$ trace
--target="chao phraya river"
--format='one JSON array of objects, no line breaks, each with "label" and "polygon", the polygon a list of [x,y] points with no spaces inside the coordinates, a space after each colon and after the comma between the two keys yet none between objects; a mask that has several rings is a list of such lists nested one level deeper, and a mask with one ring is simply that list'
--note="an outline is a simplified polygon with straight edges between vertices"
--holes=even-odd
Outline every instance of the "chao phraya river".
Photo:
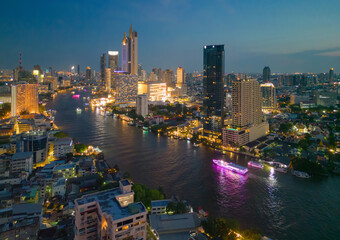
[{"label": "chao phraya river", "polygon": [[[195,149],[189,141],[172,139],[149,132],[130,126],[118,119],[103,116],[98,110],[84,110],[86,101],[84,97],[90,96],[89,92],[79,91],[80,99],[72,99],[72,93],[60,94],[46,107],[57,110],[55,122],[61,129],[82,142],[100,147],[103,151],[106,159],[111,165],[118,164],[121,170],[130,172],[134,181],[155,188],[162,186],[168,196],[177,195],[182,199],[188,200],[195,209],[200,206],[211,214],[237,219],[244,228],[256,227],[262,230],[263,234],[274,239],[340,239],[340,176],[331,176],[327,178],[321,178],[301,179],[288,174],[273,172],[268,168],[262,169],[249,169],[249,173],[245,176],[223,171],[212,164],[212,158],[225,159],[246,166],[248,158],[235,154],[221,155],[205,147]],[[76,107],[83,109],[82,113],[76,113]]]}]

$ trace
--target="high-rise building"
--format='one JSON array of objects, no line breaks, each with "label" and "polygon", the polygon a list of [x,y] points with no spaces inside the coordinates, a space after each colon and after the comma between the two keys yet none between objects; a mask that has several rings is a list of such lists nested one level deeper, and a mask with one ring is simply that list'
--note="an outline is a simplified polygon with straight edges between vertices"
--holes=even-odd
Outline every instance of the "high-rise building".
[{"label": "high-rise building", "polygon": [[270,81],[271,71],[269,67],[270,66],[265,66],[263,70],[263,82],[266,83]]},{"label": "high-rise building", "polygon": [[137,96],[136,107],[136,114],[144,117],[148,115],[148,98],[147,94],[142,94]]},{"label": "high-rise building", "polygon": [[167,85],[167,87],[174,87],[173,81],[174,77],[174,74],[172,69],[166,69],[163,74],[163,79],[164,81]]},{"label": "high-rise building", "polygon": [[334,68],[330,68],[329,73],[329,82],[331,85],[334,81]]},{"label": "high-rise building", "polygon": [[265,83],[260,85],[261,89],[262,105],[262,109],[275,109],[276,107],[276,93],[275,86],[271,83]]},{"label": "high-rise building", "polygon": [[142,76],[142,65],[140,64],[138,64],[138,75],[139,77]]},{"label": "high-rise building", "polygon": [[111,90],[111,78],[112,80],[111,75],[111,70],[110,68],[106,68],[105,71],[105,78],[106,90],[109,94]]},{"label": "high-rise building", "polygon": [[[80,65],[78,63],[77,68],[77,74],[80,75]],[[53,75],[52,74],[52,76],[53,76]]]},{"label": "high-rise building", "polygon": [[15,116],[20,115],[21,112],[35,113],[39,113],[38,98],[38,85],[36,84],[20,84],[16,85],[12,85],[11,92],[11,116]]},{"label": "high-rise building", "polygon": [[119,104],[124,104],[133,105],[135,104],[138,90],[138,76],[136,75],[118,74],[115,76],[116,82],[116,103]]},{"label": "high-rise building", "polygon": [[104,52],[100,58],[100,71],[101,83],[104,84],[105,84],[105,80],[106,68],[106,55]]},{"label": "high-rise building", "polygon": [[115,71],[119,70],[118,69],[119,59],[118,61],[119,52],[117,51],[108,51],[108,68],[112,69],[111,70],[111,87],[114,88],[115,88]]},{"label": "high-rise building", "polygon": [[141,79],[142,81],[146,81],[147,79],[147,75],[146,70],[142,70],[142,75]]},{"label": "high-rise building", "polygon": [[132,24],[129,31],[129,35],[127,38],[126,33],[125,31],[122,43],[122,70],[128,73],[133,75],[138,74],[138,36],[137,32],[132,30]]},{"label": "high-rise building", "polygon": [[213,132],[220,132],[222,127],[223,127],[224,113],[223,109],[224,105],[224,87],[223,83],[224,71],[224,59],[225,55],[224,49],[224,45],[210,45],[208,46],[204,46],[203,69],[203,92],[204,96],[203,103],[203,121],[204,135],[208,135]]},{"label": "high-rise building", "polygon": [[92,70],[90,66],[89,65],[86,69],[86,80],[89,81],[92,79]]},{"label": "high-rise building", "polygon": [[149,81],[153,82],[157,82],[158,81],[156,73],[153,71],[152,71],[149,76]]},{"label": "high-rise building", "polygon": [[178,67],[177,70],[177,82],[176,86],[178,87],[182,87],[182,84],[186,83],[185,82],[185,72],[183,68],[182,67]]},{"label": "high-rise building", "polygon": [[109,239],[113,240],[130,239],[146,239],[147,209],[141,202],[134,202],[134,193],[131,188],[132,186],[130,182],[126,179],[119,182],[119,187],[82,196],[81,198],[75,200],[75,240],[100,239]]},{"label": "high-rise building", "polygon": [[233,127],[245,127],[253,124],[257,124],[262,122],[263,117],[262,110],[261,93],[259,84],[256,79],[244,79],[240,80],[233,81],[232,92],[232,119]]},{"label": "high-rise building", "polygon": [[233,144],[237,146],[242,146],[263,136],[268,132],[269,128],[268,124],[265,122],[263,122],[262,103],[261,92],[259,84],[256,79],[239,79],[232,82],[232,122],[231,126],[223,129],[223,144],[228,145]]},{"label": "high-rise building", "polygon": [[108,51],[108,68],[109,68],[113,71],[117,71],[118,69],[118,62],[119,52],[117,51]]}]

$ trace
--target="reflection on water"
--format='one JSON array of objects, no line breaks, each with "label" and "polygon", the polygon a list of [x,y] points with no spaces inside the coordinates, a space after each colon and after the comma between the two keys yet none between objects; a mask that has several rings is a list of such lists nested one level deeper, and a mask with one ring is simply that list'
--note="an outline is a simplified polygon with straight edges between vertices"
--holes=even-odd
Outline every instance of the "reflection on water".
[{"label": "reflection on water", "polygon": [[220,169],[211,163],[213,158],[230,161],[246,167],[248,158],[235,154],[222,155],[204,147],[194,148],[189,141],[172,139],[130,126],[120,120],[110,117],[103,116],[98,109],[84,111],[77,115],[76,108],[78,107],[84,110],[84,97],[89,96],[89,90],[87,93],[81,92],[81,99],[74,99],[68,94],[64,95],[59,94],[49,108],[57,110],[56,119],[56,124],[70,135],[85,143],[100,147],[104,151],[105,157],[110,164],[118,164],[121,170],[130,172],[135,182],[139,182],[154,188],[162,186],[169,197],[174,194],[191,202],[194,207],[201,206],[212,214],[226,217],[237,218],[243,227],[256,227],[263,230],[266,235],[276,239],[328,239],[340,239],[340,189],[339,191],[340,177],[300,179],[290,175],[276,172],[267,167],[260,169],[249,168],[249,173],[245,176]]}]

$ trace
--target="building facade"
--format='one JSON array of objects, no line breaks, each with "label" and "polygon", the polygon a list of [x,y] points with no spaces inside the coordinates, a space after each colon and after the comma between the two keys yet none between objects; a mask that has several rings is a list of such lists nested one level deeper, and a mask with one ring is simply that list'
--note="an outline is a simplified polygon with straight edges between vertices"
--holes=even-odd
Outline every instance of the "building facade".
[{"label": "building facade", "polygon": [[122,70],[127,73],[134,75],[138,75],[138,36],[137,32],[132,29],[132,24],[129,31],[129,36],[127,37],[125,31],[122,43]]},{"label": "building facade", "polygon": [[203,103],[203,121],[204,135],[208,135],[214,132],[221,132],[223,124],[224,114],[224,87],[223,83],[224,71],[224,45],[211,45],[209,46],[204,46],[203,69],[203,92],[204,96]]},{"label": "building facade", "polygon": [[177,81],[176,86],[178,87],[182,87],[182,86],[185,82],[185,72],[183,68],[182,67],[178,67],[177,70]]},{"label": "building facade", "polygon": [[101,83],[104,84],[105,82],[105,77],[106,61],[106,55],[104,52],[103,54],[100,58],[100,67]]},{"label": "building facade", "polygon": [[146,226],[147,210],[142,203],[134,203],[134,193],[131,189],[131,183],[127,180],[121,180],[119,183],[119,188],[112,189],[91,194],[82,196],[80,199],[75,200],[75,240],[108,239],[112,240],[135,239],[146,240]]},{"label": "building facade", "polygon": [[13,85],[11,89],[11,116],[13,117],[19,115],[23,112],[32,113],[39,113],[38,96],[38,85],[36,84],[20,84],[16,85]]},{"label": "building facade", "polygon": [[271,72],[270,68],[268,67],[270,66],[266,66],[265,68],[264,66],[263,73],[263,83],[265,83],[270,82]]},{"label": "building facade", "polygon": [[115,76],[116,80],[116,103],[119,104],[130,104],[134,105],[136,103],[136,99],[138,90],[138,76],[136,75],[131,75],[121,74]]},{"label": "building facade", "polygon": [[260,85],[261,90],[262,104],[262,110],[267,109],[271,110],[276,108],[276,91],[275,86],[271,83],[265,83]]},{"label": "building facade", "polygon": [[142,94],[137,96],[136,105],[136,111],[137,115],[142,115],[140,116],[146,117],[148,114],[148,98],[147,94]]}]

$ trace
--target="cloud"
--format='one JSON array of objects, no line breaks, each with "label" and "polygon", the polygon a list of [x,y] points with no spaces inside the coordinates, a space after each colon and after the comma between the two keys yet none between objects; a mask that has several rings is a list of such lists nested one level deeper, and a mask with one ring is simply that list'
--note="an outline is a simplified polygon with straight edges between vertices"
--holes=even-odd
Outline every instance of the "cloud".
[{"label": "cloud", "polygon": [[340,57],[340,50],[334,50],[336,51],[331,51],[323,52],[316,55],[318,55],[322,56],[335,57]]}]

